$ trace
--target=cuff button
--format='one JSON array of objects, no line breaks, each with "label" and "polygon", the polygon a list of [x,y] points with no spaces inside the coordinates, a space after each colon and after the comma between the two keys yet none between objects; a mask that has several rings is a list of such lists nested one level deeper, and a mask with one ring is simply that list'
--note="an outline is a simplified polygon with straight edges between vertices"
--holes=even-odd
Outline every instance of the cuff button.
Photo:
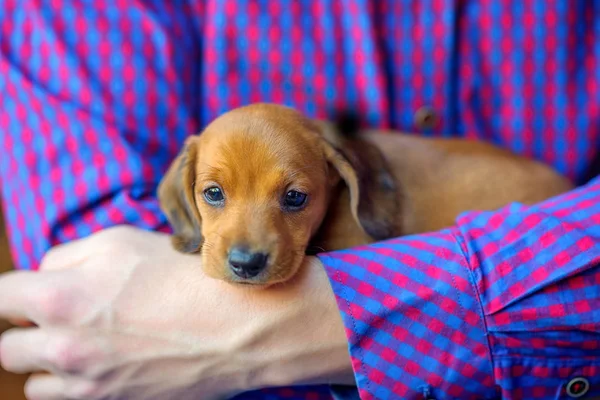
[{"label": "cuff button", "polygon": [[589,381],[585,378],[581,377],[577,377],[568,382],[566,386],[566,391],[567,395],[571,398],[579,398],[585,395],[589,390],[590,386]]}]

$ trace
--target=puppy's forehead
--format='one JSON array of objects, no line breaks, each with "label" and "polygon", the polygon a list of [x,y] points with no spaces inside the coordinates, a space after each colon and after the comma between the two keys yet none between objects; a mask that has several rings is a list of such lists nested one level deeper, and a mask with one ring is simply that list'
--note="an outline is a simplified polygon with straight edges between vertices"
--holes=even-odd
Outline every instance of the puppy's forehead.
[{"label": "puppy's forehead", "polygon": [[267,105],[260,105],[237,109],[223,115],[212,122],[201,135],[202,144],[202,152],[219,157],[231,157],[242,156],[248,161],[255,160],[265,163],[268,159],[272,162],[295,163],[311,162],[322,155],[319,135],[315,128],[310,121],[297,112],[286,107]]}]

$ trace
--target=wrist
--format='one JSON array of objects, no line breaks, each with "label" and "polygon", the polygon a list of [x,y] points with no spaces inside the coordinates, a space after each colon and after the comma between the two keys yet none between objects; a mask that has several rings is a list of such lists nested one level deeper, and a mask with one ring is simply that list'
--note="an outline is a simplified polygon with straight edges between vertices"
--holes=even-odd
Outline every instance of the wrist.
[{"label": "wrist", "polygon": [[254,329],[244,342],[242,352],[251,356],[256,367],[248,381],[249,388],[284,386],[304,384],[354,384],[354,378],[344,326],[329,280],[321,263],[316,257],[307,257],[300,273],[290,282],[280,286],[267,289],[256,296],[266,303],[257,308],[257,319],[261,321],[261,326]]}]

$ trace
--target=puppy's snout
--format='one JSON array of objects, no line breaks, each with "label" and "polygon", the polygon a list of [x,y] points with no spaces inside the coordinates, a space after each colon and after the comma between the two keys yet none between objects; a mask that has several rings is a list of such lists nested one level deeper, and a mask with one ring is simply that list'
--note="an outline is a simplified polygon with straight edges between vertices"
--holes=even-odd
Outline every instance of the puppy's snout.
[{"label": "puppy's snout", "polygon": [[230,268],[238,277],[246,279],[252,278],[256,276],[265,269],[267,262],[268,254],[256,252],[251,252],[247,247],[233,247],[229,253],[228,260]]}]

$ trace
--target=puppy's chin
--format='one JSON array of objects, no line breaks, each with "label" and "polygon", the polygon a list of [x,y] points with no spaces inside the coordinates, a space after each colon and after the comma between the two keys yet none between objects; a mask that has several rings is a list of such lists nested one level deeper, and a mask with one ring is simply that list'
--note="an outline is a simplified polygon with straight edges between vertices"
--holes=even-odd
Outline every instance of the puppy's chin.
[{"label": "puppy's chin", "polygon": [[260,276],[256,279],[243,279],[233,276],[221,277],[216,279],[221,279],[233,285],[238,286],[243,288],[259,290],[268,288],[277,285],[283,284],[291,280],[296,275],[297,271],[295,271],[285,276],[277,276],[277,278],[269,275],[267,270],[265,276],[260,278]]},{"label": "puppy's chin", "polygon": [[237,277],[233,275],[228,275],[210,276],[211,278],[223,281],[224,282],[233,286],[249,290],[260,290],[265,289],[278,283],[276,282],[271,282],[268,278],[264,280],[260,279],[253,280],[243,279]]},{"label": "puppy's chin", "polygon": [[275,271],[267,271],[267,276],[264,283],[261,284],[265,287],[284,284],[292,280],[297,276],[299,271],[302,266],[305,256],[296,258],[293,263],[289,265],[285,268],[280,268]]},{"label": "puppy's chin", "polygon": [[263,290],[268,288],[273,285],[273,284],[269,282],[265,283],[259,282],[232,280],[227,280],[228,283],[236,287],[238,287],[247,290]]}]

